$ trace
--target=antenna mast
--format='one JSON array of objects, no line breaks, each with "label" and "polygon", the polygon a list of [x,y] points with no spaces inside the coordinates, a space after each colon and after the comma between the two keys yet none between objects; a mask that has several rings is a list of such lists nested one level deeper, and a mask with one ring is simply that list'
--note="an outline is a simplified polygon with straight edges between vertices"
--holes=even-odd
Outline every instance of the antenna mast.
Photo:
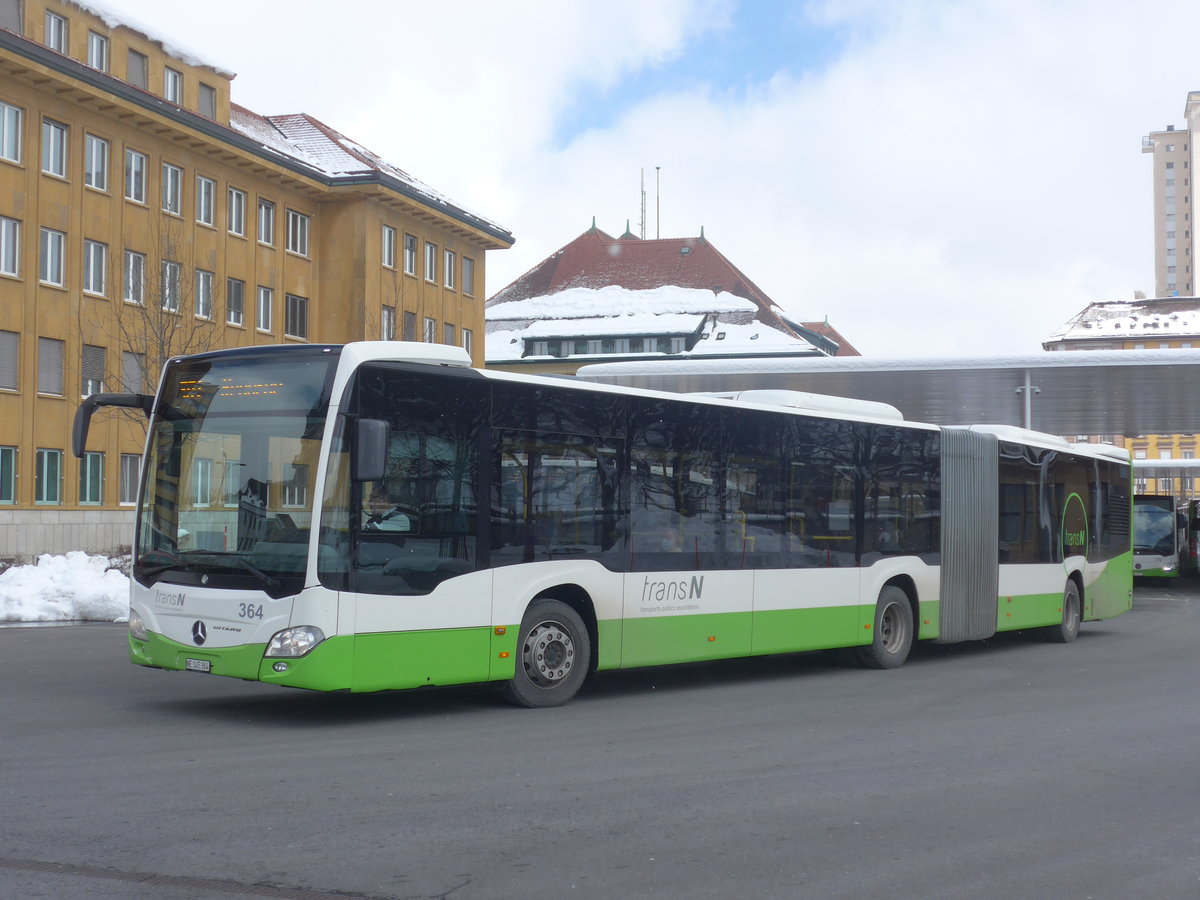
[{"label": "antenna mast", "polygon": [[660,213],[661,209],[660,200],[660,166],[655,166],[656,176],[656,239],[661,237],[660,230],[661,218]]},{"label": "antenna mast", "polygon": [[645,178],[645,167],[643,166],[640,171],[641,173],[641,191],[640,189],[641,205],[640,234],[642,239],[645,240],[646,226],[646,201]]}]

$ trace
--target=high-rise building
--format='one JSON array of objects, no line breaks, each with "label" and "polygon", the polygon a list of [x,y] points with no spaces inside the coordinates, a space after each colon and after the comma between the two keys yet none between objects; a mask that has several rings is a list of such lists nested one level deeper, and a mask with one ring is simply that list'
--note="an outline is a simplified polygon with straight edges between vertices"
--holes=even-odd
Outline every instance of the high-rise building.
[{"label": "high-rise building", "polygon": [[1154,240],[1155,250],[1155,293],[1157,297],[1192,296],[1196,293],[1194,208],[1196,197],[1193,175],[1196,168],[1191,163],[1200,160],[1195,138],[1200,131],[1200,90],[1188,93],[1185,109],[1186,126],[1180,130],[1169,124],[1165,130],[1151,133],[1142,139],[1142,153],[1153,153]]},{"label": "high-rise building", "polygon": [[483,364],[485,252],[513,244],[508,230],[462,207],[309,115],[262,116],[231,102],[231,73],[119,19],[121,15],[62,0],[0,0],[0,560],[74,549],[109,551],[129,541],[145,424],[111,412],[96,418],[83,460],[70,453],[71,421],[82,397],[95,391],[151,391],[162,362],[170,355],[229,346],[396,338],[459,345]]}]

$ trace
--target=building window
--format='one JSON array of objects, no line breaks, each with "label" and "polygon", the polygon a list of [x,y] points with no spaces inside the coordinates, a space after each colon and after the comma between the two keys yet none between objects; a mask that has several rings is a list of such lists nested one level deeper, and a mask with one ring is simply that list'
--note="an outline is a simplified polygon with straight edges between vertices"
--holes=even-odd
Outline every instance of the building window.
[{"label": "building window", "polygon": [[136,151],[127,149],[125,155],[125,198],[131,201],[144,204],[146,200],[147,155]]},{"label": "building window", "polygon": [[462,292],[468,296],[473,296],[475,291],[474,286],[474,259],[464,256],[462,260]]},{"label": "building window", "polygon": [[425,245],[425,268],[424,277],[427,282],[437,282],[437,263],[438,249],[436,245],[428,242]]},{"label": "building window", "polygon": [[104,391],[105,356],[105,348],[92,345],[84,344],[82,349],[81,372],[81,396],[86,397],[95,393],[100,393]]},{"label": "building window", "polygon": [[19,334],[15,332],[0,330],[0,389],[16,391],[18,389],[19,365]]},{"label": "building window", "polygon": [[454,346],[456,343],[456,330],[454,325],[449,323],[443,323],[443,344],[450,346]]},{"label": "building window", "polygon": [[227,228],[230,233],[240,236],[245,236],[246,193],[231,186],[228,190],[228,214]]},{"label": "building window", "polygon": [[100,452],[86,452],[81,461],[80,470],[79,501],[80,505],[100,505],[103,501],[103,488],[104,454]]},{"label": "building window", "polygon": [[425,316],[424,323],[423,340],[427,343],[432,343],[436,342],[436,319]]},{"label": "building window", "polygon": [[179,312],[179,298],[181,266],[179,262],[164,260],[161,265],[161,278],[160,282],[162,305],[163,311],[174,312]]},{"label": "building window", "polygon": [[197,318],[210,319],[212,315],[214,273],[196,269],[195,286],[194,313]]},{"label": "building window", "polygon": [[396,335],[396,310],[394,306],[383,305],[381,309],[381,340],[394,340]]},{"label": "building window", "polygon": [[55,339],[38,337],[38,393],[62,396],[64,392],[64,341]]},{"label": "building window", "polygon": [[124,391],[138,393],[143,392],[145,387],[145,354],[129,351],[122,351],[122,387]]},{"label": "building window", "polygon": [[285,336],[304,339],[308,338],[307,325],[307,309],[308,299],[300,296],[285,294]]},{"label": "building window", "polygon": [[273,290],[263,286],[257,286],[257,311],[256,326],[259,331],[269,332],[272,327]]},{"label": "building window", "polygon": [[212,226],[215,220],[215,197],[216,183],[213,179],[197,174],[196,183],[196,219],[198,223],[205,225]]},{"label": "building window", "polygon": [[94,31],[89,31],[87,46],[87,57],[88,65],[102,72],[107,72],[109,65],[109,41],[107,37]]},{"label": "building window", "polygon": [[224,465],[223,504],[227,507],[235,507],[239,506],[240,486],[240,470],[243,464],[238,460],[231,460],[227,458]]},{"label": "building window", "polygon": [[0,216],[0,274],[12,276],[19,276],[20,227],[21,223],[17,220]]},{"label": "building window", "polygon": [[284,475],[282,501],[283,507],[306,507],[308,503],[308,478],[309,466],[301,464],[286,464],[284,468]]},{"label": "building window", "polygon": [[61,504],[62,472],[62,450],[38,448],[36,452],[35,487],[35,502],[41,504]]},{"label": "building window", "polygon": [[686,339],[683,337],[672,337],[670,340],[670,347],[669,352],[673,354],[678,353],[683,353],[686,349]]},{"label": "building window", "polygon": [[182,183],[183,169],[168,163],[162,163],[162,210],[175,215],[180,215],[182,208]]},{"label": "building window", "polygon": [[42,171],[47,174],[65,178],[66,174],[67,140],[68,130],[67,126],[49,119],[44,119],[42,125]]},{"label": "building window", "polygon": [[444,286],[449,289],[455,289],[456,253],[447,249],[444,253]]},{"label": "building window", "polygon": [[396,229],[387,225],[382,225],[382,251],[381,253],[382,265],[389,268],[394,268],[396,259]]},{"label": "building window", "polygon": [[0,504],[15,504],[16,498],[17,448],[13,446],[2,446],[0,450]]},{"label": "building window", "polygon": [[415,313],[406,311],[403,314],[403,341],[415,342],[417,339],[417,318]]},{"label": "building window", "polygon": [[204,83],[199,84],[198,99],[198,108],[201,115],[211,119],[216,119],[216,92],[214,87]]},{"label": "building window", "polygon": [[62,54],[66,54],[68,45],[68,23],[64,17],[52,12],[46,11],[44,22],[44,42],[46,46]]},{"label": "building window", "polygon": [[110,144],[107,140],[88,134],[85,137],[85,185],[101,191],[108,191]]},{"label": "building window", "polygon": [[128,505],[137,503],[140,462],[140,456],[136,454],[122,454],[120,460],[119,485],[119,504]]},{"label": "building window", "polygon": [[405,274],[416,275],[417,255],[417,238],[409,234],[404,234],[404,270]]},{"label": "building window", "polygon": [[211,502],[211,491],[212,459],[203,457],[194,457],[193,462],[193,489],[192,494],[194,507],[209,507]]},{"label": "building window", "polygon": [[84,292],[104,296],[106,292],[107,251],[107,245],[96,241],[84,240],[84,249],[83,283],[82,287]]},{"label": "building window", "polygon": [[461,347],[471,356],[473,349],[473,332],[469,329],[463,328],[461,331]]},{"label": "building window", "polygon": [[129,48],[127,60],[127,81],[144,90],[148,88],[148,59],[144,54]]},{"label": "building window", "polygon": [[273,202],[260,198],[258,202],[257,240],[262,244],[273,245],[275,206]]},{"label": "building window", "polygon": [[146,255],[126,249],[124,256],[123,299],[127,302],[139,305],[144,305],[145,266]]},{"label": "building window", "polygon": [[21,159],[22,127],[23,114],[21,108],[0,102],[0,159],[19,163]]},{"label": "building window", "polygon": [[39,276],[41,282],[49,285],[63,286],[65,282],[64,261],[65,233],[46,228],[41,228],[41,234]]},{"label": "building window", "polygon": [[168,101],[178,105],[183,103],[183,74],[167,66],[164,70],[164,98]]},{"label": "building window", "polygon": [[227,323],[242,326],[244,317],[244,282],[238,279],[230,278],[227,281]]},{"label": "building window", "polygon": [[286,241],[286,247],[287,251],[303,256],[308,256],[309,244],[309,234],[310,216],[288,209],[286,213],[287,234]]}]

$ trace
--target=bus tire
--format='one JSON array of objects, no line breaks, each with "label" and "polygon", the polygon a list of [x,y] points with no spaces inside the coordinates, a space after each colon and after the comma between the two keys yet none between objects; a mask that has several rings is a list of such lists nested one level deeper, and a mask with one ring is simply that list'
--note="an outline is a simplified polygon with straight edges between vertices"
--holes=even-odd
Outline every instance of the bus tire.
[{"label": "bus tire", "polygon": [[911,650],[914,634],[913,612],[907,594],[896,585],[885,585],[880,592],[876,606],[872,630],[872,644],[856,648],[858,663],[867,668],[886,669],[897,668],[904,664]]},{"label": "bus tire", "polygon": [[553,707],[565,704],[578,692],[589,670],[591,654],[589,633],[582,619],[576,611],[563,602],[543,597],[531,603],[523,618],[518,638],[515,675],[505,687],[506,698],[515,705],[531,708]]},{"label": "bus tire", "polygon": [[1068,579],[1064,591],[1063,598],[1062,619],[1059,624],[1048,627],[1041,632],[1047,641],[1055,643],[1072,643],[1078,636],[1081,623],[1081,600],[1077,583],[1072,579]]}]

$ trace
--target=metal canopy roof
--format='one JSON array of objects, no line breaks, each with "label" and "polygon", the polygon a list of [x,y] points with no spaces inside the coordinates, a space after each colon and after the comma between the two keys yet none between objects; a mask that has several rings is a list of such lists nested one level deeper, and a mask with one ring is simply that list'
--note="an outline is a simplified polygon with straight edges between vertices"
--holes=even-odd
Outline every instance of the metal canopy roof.
[{"label": "metal canopy roof", "polygon": [[1049,352],[1026,356],[923,359],[852,357],[733,360],[687,360],[596,364],[582,367],[576,377],[607,383],[678,392],[703,392],[760,389],[787,389],[884,402],[899,408],[907,420],[949,425],[989,423],[1014,425],[1058,435],[1123,435],[1200,433],[1200,349],[1161,349],[1140,351]]}]

